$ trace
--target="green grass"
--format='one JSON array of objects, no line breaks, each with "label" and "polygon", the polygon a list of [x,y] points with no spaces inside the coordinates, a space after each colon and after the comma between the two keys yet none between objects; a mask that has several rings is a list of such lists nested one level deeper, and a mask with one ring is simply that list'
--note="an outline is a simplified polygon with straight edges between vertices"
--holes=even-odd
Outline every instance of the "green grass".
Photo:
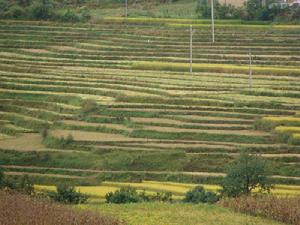
[{"label": "green grass", "polygon": [[112,215],[122,219],[126,221],[128,225],[172,225],[211,225],[215,224],[222,225],[238,225],[242,224],[255,225],[279,225],[280,223],[266,219],[235,213],[233,211],[216,206],[199,204],[195,205],[179,203],[174,204],[162,203],[139,203],[137,204],[126,204],[122,205],[112,204],[107,204],[87,205],[79,206],[80,209],[87,209]]}]

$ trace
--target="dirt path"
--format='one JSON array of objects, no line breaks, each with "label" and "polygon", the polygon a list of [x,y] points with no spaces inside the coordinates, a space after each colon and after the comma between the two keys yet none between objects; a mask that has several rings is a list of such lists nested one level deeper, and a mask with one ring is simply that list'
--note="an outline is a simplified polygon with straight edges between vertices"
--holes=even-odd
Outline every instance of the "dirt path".
[{"label": "dirt path", "polygon": [[[291,157],[295,157],[300,158],[300,154],[294,153],[295,154],[291,153],[281,153],[277,154],[257,154],[259,155],[266,158],[276,158]],[[237,156],[240,154],[238,153],[234,153],[218,152],[209,152],[205,153],[187,153],[185,154],[192,155],[222,155]]]},{"label": "dirt path", "polygon": [[54,174],[46,174],[38,173],[22,172],[3,172],[7,175],[11,175],[15,176],[13,175],[19,176],[23,175],[38,176],[50,177],[65,178],[69,178],[74,179],[81,178],[83,177],[77,176],[66,175]]},{"label": "dirt path", "polygon": [[[163,174],[184,175],[202,176],[215,177],[223,177],[227,174],[223,173],[205,172],[199,172],[169,171],[132,171],[102,170],[86,169],[64,168],[40,167],[32,166],[25,166],[5,165],[1,165],[2,168],[10,168],[23,169],[21,168],[28,169],[32,169],[49,170],[53,169],[54,170],[58,170],[74,172],[84,172],[105,173],[142,173]],[[33,174],[39,176],[37,175],[44,176],[53,176],[57,177],[57,176],[69,178],[81,178],[83,177],[76,176],[72,176],[53,174],[47,174],[19,172],[7,172],[5,173],[10,173],[12,175]],[[300,177],[284,176],[275,175],[270,177],[274,178],[291,179],[297,180],[300,180]]]}]

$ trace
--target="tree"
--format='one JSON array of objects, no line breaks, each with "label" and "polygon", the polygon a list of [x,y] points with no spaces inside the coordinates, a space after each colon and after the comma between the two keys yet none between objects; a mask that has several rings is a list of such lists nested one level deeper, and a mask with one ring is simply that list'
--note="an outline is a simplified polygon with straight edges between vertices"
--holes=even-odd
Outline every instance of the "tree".
[{"label": "tree", "polygon": [[208,18],[211,16],[211,12],[210,3],[209,5],[208,0],[198,0],[197,3],[196,12],[199,18]]},{"label": "tree", "polygon": [[0,188],[2,188],[4,183],[4,174],[1,168],[0,171]]},{"label": "tree", "polygon": [[266,191],[269,192],[272,187],[269,177],[270,173],[270,169],[266,161],[262,157],[255,155],[251,155],[247,153],[243,153],[228,167],[227,174],[222,183],[222,194],[229,197],[236,197],[242,195],[247,195],[251,193],[255,188],[262,192]]},{"label": "tree", "polygon": [[52,1],[47,0],[43,0],[41,1],[37,1],[33,3],[30,7],[30,12],[33,19],[38,19],[45,20],[50,19],[53,15],[53,6],[51,2]]}]

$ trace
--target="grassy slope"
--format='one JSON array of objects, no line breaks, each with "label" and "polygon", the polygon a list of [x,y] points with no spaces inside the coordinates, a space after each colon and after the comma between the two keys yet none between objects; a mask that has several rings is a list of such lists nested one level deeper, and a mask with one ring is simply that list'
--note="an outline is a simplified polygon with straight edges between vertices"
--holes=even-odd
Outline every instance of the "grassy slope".
[{"label": "grassy slope", "polygon": [[[13,136],[26,131],[36,132],[36,137],[23,136],[23,140],[18,140],[18,146],[12,145],[11,140],[1,140],[1,148],[9,151],[1,151],[1,164],[22,167],[6,169],[13,174],[24,172],[45,175],[89,176],[98,173],[86,171],[90,169],[123,172],[135,171],[135,179],[185,180],[177,173],[167,176],[144,177],[143,172],[206,172],[215,173],[223,172],[227,163],[234,159],[236,153],[244,149],[257,153],[273,153],[270,159],[275,165],[274,174],[284,176],[299,176],[299,147],[278,142],[274,140],[269,132],[255,131],[253,125],[257,118],[268,115],[279,116],[292,116],[299,108],[299,80],[298,71],[293,69],[299,62],[297,52],[299,48],[298,31],[289,26],[285,28],[268,26],[256,27],[251,26],[231,27],[220,25],[216,46],[212,46],[210,42],[209,28],[204,26],[194,37],[194,60],[197,65],[209,65],[200,73],[196,72],[192,75],[181,72],[134,70],[132,64],[146,61],[151,64],[150,69],[166,65],[181,65],[187,61],[187,45],[188,37],[181,32],[186,28],[178,27],[171,28],[157,23],[148,25],[147,21],[132,19],[127,26],[117,21],[110,23],[101,23],[87,28],[85,24],[69,24],[41,23],[18,21],[1,21],[1,59],[0,63],[1,83],[0,94],[1,108],[0,119],[5,129],[0,130],[0,134]],[[244,67],[233,76],[228,69],[232,69],[232,65],[246,65],[248,58],[246,54],[249,47],[253,47],[254,61],[264,71],[254,71],[253,80],[253,90],[246,90],[248,82],[248,72]],[[53,128],[50,134],[56,137],[67,136],[72,133],[75,140],[72,146],[63,146],[51,141],[47,142],[47,146],[43,146],[38,132],[47,124]],[[86,98],[92,98],[98,102],[100,108],[91,114],[79,115],[81,102]],[[61,171],[57,167],[68,169],[84,169],[85,171]],[[34,139],[37,143],[33,145],[25,143]],[[129,176],[122,175],[123,180],[131,180]],[[189,182],[201,182],[190,178]],[[109,178],[115,180],[120,177],[113,176]],[[275,70],[274,65],[283,69]]]},{"label": "grassy slope", "polygon": [[[128,9],[129,16],[135,17],[136,16],[161,17],[159,18],[198,18],[195,11],[196,7],[196,1],[188,0],[181,0],[174,3],[168,4],[158,4],[148,3],[141,5],[139,4],[135,5],[130,3]],[[95,9],[92,10],[92,15],[94,20],[97,20],[107,16],[124,16],[124,9],[123,5],[114,6],[108,5],[108,6]]]},{"label": "grassy slope", "polygon": [[279,225],[280,223],[258,217],[254,217],[235,213],[230,210],[214,206],[199,204],[200,205],[195,205],[179,203],[175,204],[153,203],[141,203],[139,204],[126,204],[122,205],[110,204],[90,205],[80,206],[83,209],[90,209],[109,214],[121,218],[128,222],[128,225],[183,225],[238,225],[242,224],[253,225]]}]

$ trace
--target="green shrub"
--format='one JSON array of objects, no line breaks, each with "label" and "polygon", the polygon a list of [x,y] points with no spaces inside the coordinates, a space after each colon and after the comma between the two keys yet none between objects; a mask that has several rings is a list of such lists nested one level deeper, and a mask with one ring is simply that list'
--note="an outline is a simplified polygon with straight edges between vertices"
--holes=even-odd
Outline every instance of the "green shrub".
[{"label": "green shrub", "polygon": [[2,187],[8,189],[12,190],[26,194],[30,195],[34,194],[34,185],[32,181],[27,174],[20,177],[4,177],[2,173]]},{"label": "green shrub", "polygon": [[163,202],[171,202],[173,201],[172,194],[173,196],[172,192],[157,192],[156,195],[152,196],[151,200]]},{"label": "green shrub", "polygon": [[31,17],[34,19],[48,20],[49,19],[53,16],[53,7],[51,3],[52,2],[44,1],[42,2],[35,2],[31,5],[29,10],[30,16]]},{"label": "green shrub", "polygon": [[44,138],[43,143],[46,147],[53,148],[59,148],[64,149],[69,147],[73,144],[74,140],[73,136],[70,134],[66,137],[68,138],[60,137],[62,138],[57,138],[50,136],[49,135]]},{"label": "green shrub", "polygon": [[205,191],[205,189],[201,186],[196,186],[195,188],[187,192],[184,199],[185,202],[196,203],[211,203],[211,204],[216,202],[219,200],[219,196],[218,195],[214,193],[209,191]]},{"label": "green shrub", "polygon": [[275,141],[273,142],[287,143],[292,136],[292,134],[287,132],[283,132],[273,131],[271,133],[272,135],[272,139]]},{"label": "green shrub", "polygon": [[269,131],[275,128],[276,126],[277,125],[268,121],[266,121],[262,119],[258,119],[254,121],[253,127],[254,129],[259,130]]},{"label": "green shrub", "polygon": [[56,13],[53,16],[53,20],[58,20],[58,21],[74,23],[79,22],[87,22],[91,17],[89,9],[86,7],[81,7],[79,10],[71,9],[64,10]]},{"label": "green shrub", "polygon": [[[241,18],[244,13],[244,9],[242,7],[238,8],[230,4],[221,4],[217,1],[214,6],[214,15],[216,19],[237,19]],[[197,2],[196,13],[198,16],[198,18],[202,18],[207,19],[211,17],[211,5],[209,1],[205,0],[200,0]]]},{"label": "green shrub", "polygon": [[135,188],[129,187],[122,187],[121,189],[114,192],[110,192],[105,195],[106,201],[108,203],[114,203],[118,204],[129,203],[134,203],[141,202],[145,200],[145,194],[140,194],[137,192]]},{"label": "green shrub", "polygon": [[56,15],[56,16],[59,21],[66,22],[71,22],[73,23],[78,22],[80,21],[80,17],[78,15],[75,11],[76,10],[70,9],[69,9],[64,12],[60,14]]},{"label": "green shrub", "polygon": [[4,17],[6,18],[15,19],[20,19],[25,17],[26,16],[26,12],[25,12],[24,8],[21,7],[17,5],[13,5],[13,6],[9,8],[9,10],[4,13]]},{"label": "green shrub", "polygon": [[47,138],[49,131],[48,133],[49,128],[47,127],[43,128],[41,131],[41,135],[43,139]]},{"label": "green shrub", "polygon": [[5,13],[8,9],[10,5],[10,2],[7,0],[0,0],[0,18],[3,18],[4,15],[4,11]]},{"label": "green shrub", "polygon": [[86,22],[91,19],[91,15],[89,9],[86,7],[81,7],[79,11],[80,13],[80,21],[82,22]]},{"label": "green shrub", "polygon": [[56,188],[56,192],[51,192],[48,194],[50,198],[54,200],[55,201],[67,204],[80,204],[84,203],[88,200],[88,196],[79,192],[76,191],[75,187],[62,184],[64,185],[58,185]]},{"label": "green shrub", "polygon": [[98,108],[98,106],[96,101],[92,99],[89,99],[82,101],[81,106],[81,112],[85,114],[95,112]]},{"label": "green shrub", "polygon": [[123,204],[126,203],[133,203],[153,201],[169,202],[173,201],[171,192],[157,192],[156,195],[152,196],[148,195],[144,191],[140,193],[134,188],[130,187],[122,187],[121,189],[114,192],[110,192],[106,194],[105,198],[107,203]]}]

